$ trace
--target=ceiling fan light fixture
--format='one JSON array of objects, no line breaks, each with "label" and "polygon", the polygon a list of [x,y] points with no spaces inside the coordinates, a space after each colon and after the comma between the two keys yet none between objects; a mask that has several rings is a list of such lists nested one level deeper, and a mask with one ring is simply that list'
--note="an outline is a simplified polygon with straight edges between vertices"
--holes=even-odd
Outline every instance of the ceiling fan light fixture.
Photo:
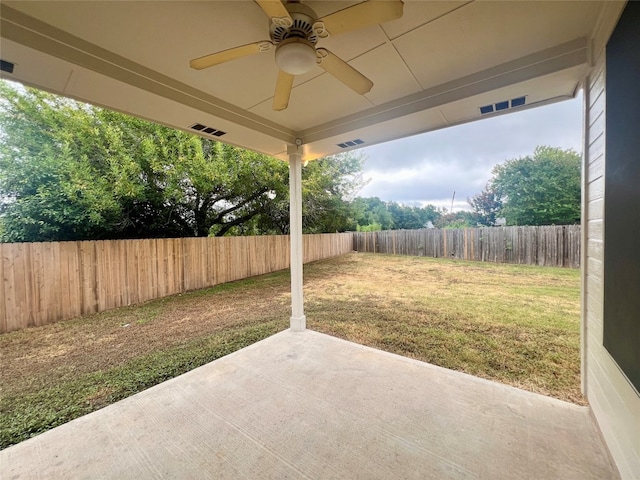
[{"label": "ceiling fan light fixture", "polygon": [[316,50],[311,43],[301,38],[293,37],[285,40],[278,45],[275,54],[275,59],[280,70],[292,75],[299,75],[309,72],[317,62]]}]

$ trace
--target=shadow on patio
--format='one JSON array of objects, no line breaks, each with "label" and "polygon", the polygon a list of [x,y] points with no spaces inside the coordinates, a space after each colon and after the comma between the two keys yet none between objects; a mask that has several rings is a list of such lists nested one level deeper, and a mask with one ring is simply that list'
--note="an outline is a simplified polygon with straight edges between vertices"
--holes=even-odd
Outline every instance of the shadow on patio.
[{"label": "shadow on patio", "polygon": [[155,387],[0,452],[0,462],[5,478],[380,478],[459,479],[464,478],[513,479],[618,479],[587,407],[582,407],[359,345],[308,330],[300,333],[285,331]]}]

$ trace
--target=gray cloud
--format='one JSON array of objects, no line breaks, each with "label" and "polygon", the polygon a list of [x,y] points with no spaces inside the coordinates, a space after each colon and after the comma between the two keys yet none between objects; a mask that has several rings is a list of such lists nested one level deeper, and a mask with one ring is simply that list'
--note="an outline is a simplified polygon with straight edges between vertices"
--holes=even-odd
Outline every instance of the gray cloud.
[{"label": "gray cloud", "polygon": [[456,208],[466,208],[466,198],[480,192],[490,177],[493,166],[509,159],[531,154],[536,146],[544,145],[581,150],[582,134],[582,98],[502,116],[490,118],[363,149],[368,158],[365,167],[365,176],[372,180],[361,192],[361,196],[377,196],[384,200],[392,200],[402,202],[421,202],[450,206],[452,192],[456,190]]},{"label": "gray cloud", "polygon": [[491,165],[466,165],[454,159],[446,162],[442,161],[425,162],[407,169],[399,169],[394,172],[373,170],[366,173],[373,180],[361,193],[366,196],[378,196],[387,200],[395,200],[400,202],[421,201],[446,198],[451,198],[453,191],[456,190],[456,197],[464,199],[481,190],[487,181],[491,169]]}]

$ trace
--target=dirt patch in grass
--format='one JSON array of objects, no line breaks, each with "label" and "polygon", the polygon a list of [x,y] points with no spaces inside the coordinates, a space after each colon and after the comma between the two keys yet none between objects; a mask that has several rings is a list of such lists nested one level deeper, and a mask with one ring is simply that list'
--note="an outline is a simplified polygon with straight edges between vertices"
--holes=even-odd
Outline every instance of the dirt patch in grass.
[{"label": "dirt patch in grass", "polygon": [[[424,258],[363,254],[353,254],[305,266],[305,290],[308,327],[324,333],[584,405],[579,386],[579,271],[573,270],[476,263]],[[0,444],[3,448],[137,392],[255,342],[288,327],[290,297],[288,272],[281,272],[120,309],[0,336],[1,371]]]}]

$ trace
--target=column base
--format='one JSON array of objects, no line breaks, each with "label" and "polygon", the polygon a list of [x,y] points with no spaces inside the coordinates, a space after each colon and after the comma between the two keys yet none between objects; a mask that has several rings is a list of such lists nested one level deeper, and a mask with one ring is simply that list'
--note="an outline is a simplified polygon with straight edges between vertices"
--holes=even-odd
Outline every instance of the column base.
[{"label": "column base", "polygon": [[305,331],[306,327],[306,316],[302,315],[304,316],[298,318],[292,317],[290,317],[290,327],[291,331],[296,332],[300,332]]}]

